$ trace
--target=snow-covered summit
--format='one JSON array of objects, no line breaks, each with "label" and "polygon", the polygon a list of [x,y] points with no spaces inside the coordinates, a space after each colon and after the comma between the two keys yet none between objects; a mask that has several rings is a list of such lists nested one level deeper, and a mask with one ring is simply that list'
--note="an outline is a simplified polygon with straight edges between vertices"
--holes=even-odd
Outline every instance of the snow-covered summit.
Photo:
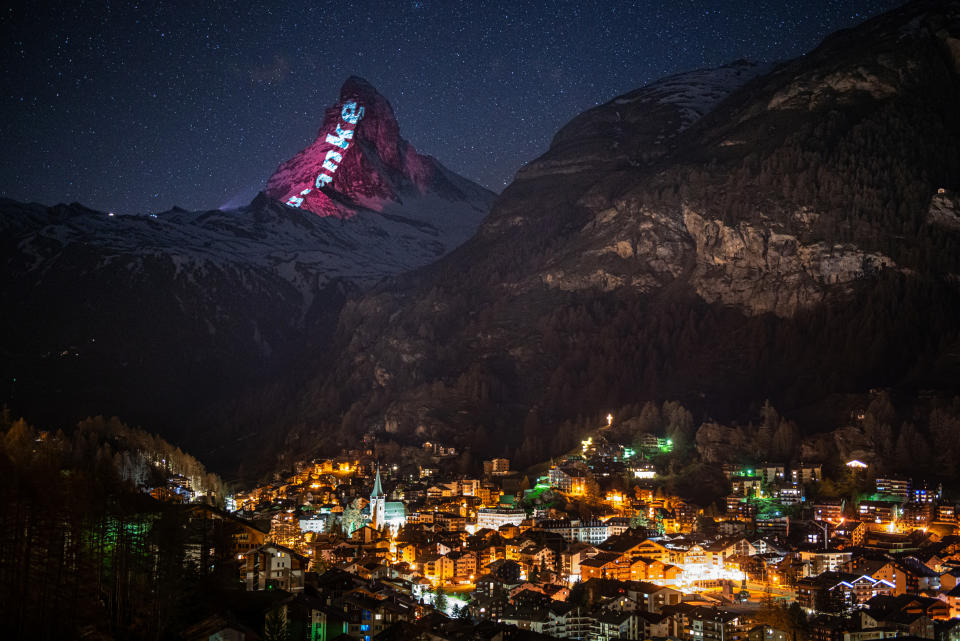
[{"label": "snow-covered summit", "polygon": [[342,86],[338,101],[326,109],[323,122],[314,141],[291,159],[281,164],[267,182],[266,195],[295,208],[322,216],[352,218],[358,214],[358,208],[416,218],[420,209],[434,210],[439,201],[446,202],[446,210],[429,221],[433,225],[475,228],[480,220],[470,211],[479,208],[485,212],[492,200],[492,193],[446,169],[434,158],[418,153],[412,144],[401,137],[398,123],[390,103],[371,85],[359,77],[349,77]]},{"label": "snow-covered summit", "polygon": [[765,70],[764,66],[745,61],[737,61],[720,67],[680,73],[653,82],[579,114],[558,131],[545,154],[523,168],[517,175],[518,180],[538,179],[553,176],[590,175],[615,168],[635,166],[660,157],[667,153],[679,135],[712,110],[725,98]]},{"label": "snow-covered summit", "polygon": [[[215,269],[253,270],[268,278],[279,278],[293,286],[308,307],[317,289],[337,279],[363,288],[384,277],[419,268],[439,258],[469,238],[487,213],[495,194],[441,166],[433,157],[421,155],[399,135],[399,127],[388,101],[364,80],[352,76],[344,83],[338,102],[326,110],[324,124],[315,142],[278,168],[268,181],[266,189],[247,206],[225,210],[187,211],[178,208],[144,215],[124,215],[94,211],[77,204],[47,207],[0,201],[0,233],[17,246],[12,258],[25,272],[53,270],[78,247],[97,258],[84,266],[91,271],[122,262],[131,271],[142,261],[172,263],[174,277],[202,278],[196,270]],[[333,177],[322,189],[313,187],[295,207],[285,204],[315,183],[321,171]],[[339,145],[326,142],[329,135],[338,136]]]}]

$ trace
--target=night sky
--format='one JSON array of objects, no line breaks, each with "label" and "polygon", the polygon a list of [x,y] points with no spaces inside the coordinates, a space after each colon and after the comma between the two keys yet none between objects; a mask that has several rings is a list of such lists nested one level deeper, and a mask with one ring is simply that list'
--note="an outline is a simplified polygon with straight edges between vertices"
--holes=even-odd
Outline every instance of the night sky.
[{"label": "night sky", "polygon": [[0,196],[49,204],[77,201],[98,209],[126,212],[163,210],[175,205],[195,209],[244,204],[261,188],[277,165],[314,140],[325,107],[334,102],[341,84],[351,73],[365,78],[392,102],[404,137],[454,170],[500,192],[521,165],[542,153],[558,128],[581,111],[668,74],[745,58],[762,62],[784,60],[811,50],[824,36],[902,3],[882,0],[828,0],[693,2],[462,2],[437,0],[380,2],[87,2],[44,3],[0,9],[2,95],[0,99]]}]

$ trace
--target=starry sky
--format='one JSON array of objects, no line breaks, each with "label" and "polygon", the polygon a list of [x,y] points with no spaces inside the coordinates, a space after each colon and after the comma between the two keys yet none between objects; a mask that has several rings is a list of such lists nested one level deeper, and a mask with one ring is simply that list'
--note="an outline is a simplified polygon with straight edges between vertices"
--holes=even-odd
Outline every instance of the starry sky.
[{"label": "starry sky", "polygon": [[455,171],[499,193],[521,165],[545,151],[555,131],[585,109],[670,74],[745,58],[760,62],[781,61],[810,51],[825,35],[902,4],[887,0],[754,0],[646,2],[426,0],[375,2],[267,1],[34,1],[0,8],[0,196],[48,204],[76,201],[97,209],[122,212],[162,211],[176,205],[193,210],[245,204],[260,190],[275,167],[314,140],[326,106],[336,101],[340,85],[351,73],[365,78],[392,102],[405,138]]}]

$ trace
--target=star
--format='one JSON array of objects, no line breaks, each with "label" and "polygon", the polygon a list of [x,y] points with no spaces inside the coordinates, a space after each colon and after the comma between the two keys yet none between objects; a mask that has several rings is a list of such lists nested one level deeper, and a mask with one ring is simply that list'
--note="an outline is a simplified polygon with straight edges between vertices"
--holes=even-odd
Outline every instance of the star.
[{"label": "star", "polygon": [[899,0],[813,0],[804,3],[736,0],[721,7],[707,1],[670,4],[648,1],[629,3],[559,1],[551,6],[532,1],[486,2],[455,0],[429,5],[422,1],[355,3],[252,2],[225,9],[209,3],[62,5],[42,0],[5,8],[0,17],[7,29],[0,66],[6,92],[0,96],[0,135],[5,142],[0,171],[0,197],[49,203],[78,201],[98,209],[133,213],[178,205],[190,209],[212,208],[230,199],[252,198],[278,164],[310,143],[344,80],[353,73],[368,80],[393,103],[404,138],[454,171],[497,191],[509,183],[519,167],[545,152],[558,128],[585,110],[671,73],[724,64],[740,57],[768,63],[804,54],[832,30],[851,26],[899,4]]}]

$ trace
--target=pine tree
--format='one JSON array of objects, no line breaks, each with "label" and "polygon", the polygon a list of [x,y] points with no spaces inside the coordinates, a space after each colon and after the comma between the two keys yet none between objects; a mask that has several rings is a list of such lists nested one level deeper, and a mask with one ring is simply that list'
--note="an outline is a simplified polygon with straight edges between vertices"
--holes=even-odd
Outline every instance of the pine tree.
[{"label": "pine tree", "polygon": [[17,462],[24,463],[30,458],[33,448],[35,436],[33,428],[32,429],[22,417],[12,423],[4,438],[4,445],[7,453],[10,458]]},{"label": "pine tree", "polygon": [[433,606],[437,611],[444,612],[446,611],[448,604],[448,598],[443,588],[441,587],[437,587],[434,594],[433,602]]},{"label": "pine tree", "polygon": [[264,641],[289,641],[289,628],[284,609],[277,608],[268,613],[264,620]]}]

